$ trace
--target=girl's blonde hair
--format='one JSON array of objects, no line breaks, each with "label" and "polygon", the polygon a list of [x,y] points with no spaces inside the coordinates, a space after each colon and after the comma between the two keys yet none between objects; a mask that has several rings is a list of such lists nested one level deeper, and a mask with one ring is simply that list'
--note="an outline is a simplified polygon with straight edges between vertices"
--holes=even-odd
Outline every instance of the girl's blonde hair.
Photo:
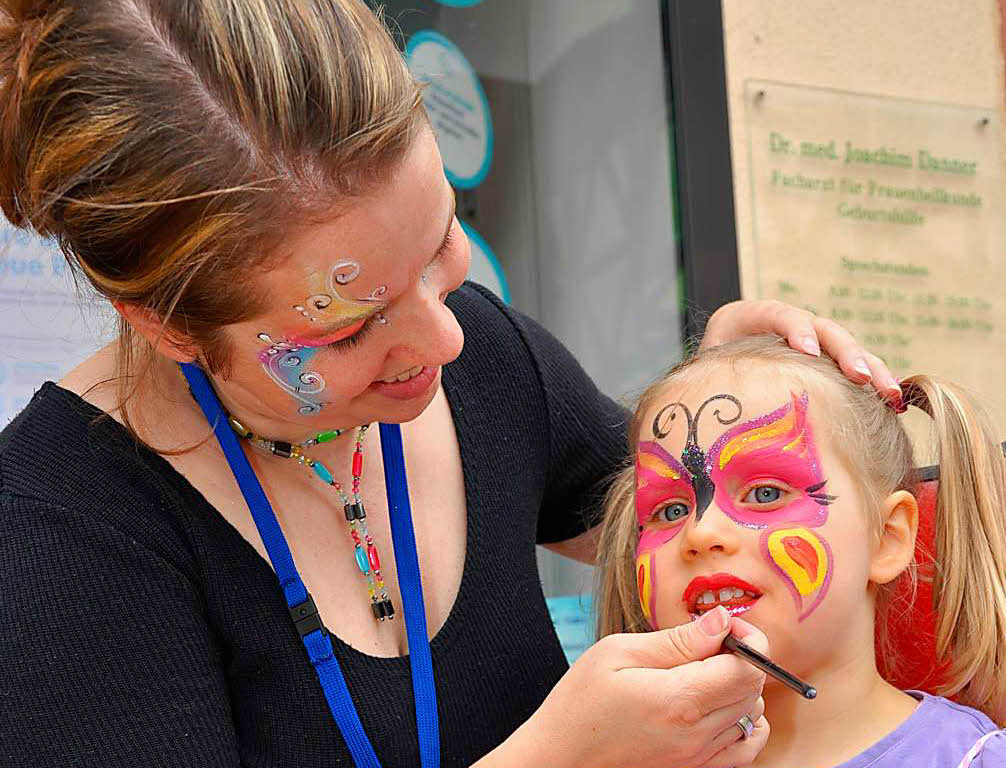
[{"label": "girl's blonde hair", "polygon": [[[12,224],[55,239],[75,274],[83,274],[105,298],[146,308],[162,321],[164,333],[196,343],[211,371],[225,370],[230,356],[222,327],[255,317],[267,299],[253,285],[291,225],[308,223],[382,180],[404,154],[425,118],[419,88],[380,18],[361,0],[0,0],[0,209]],[[129,326],[120,320],[119,367],[125,381],[134,372],[136,347]]]},{"label": "girl's blonde hair", "polygon": [[[924,410],[932,419],[939,459],[940,479],[936,509],[934,594],[937,654],[947,664],[946,683],[939,692],[982,710],[998,722],[1006,721],[1006,496],[1006,461],[989,419],[959,387],[921,374],[901,381],[906,404]],[[766,365],[777,375],[785,372],[830,396],[829,409],[834,415],[828,426],[840,455],[856,478],[862,478],[862,496],[869,512],[879,512],[881,500],[896,490],[915,491],[918,481],[911,443],[895,411],[870,388],[848,381],[831,359],[807,356],[791,349],[778,338],[761,337],[702,350],[668,372],[646,390],[639,400],[629,434],[630,457],[634,457],[641,421],[665,387],[712,366]],[[637,594],[635,556],[637,537],[634,464],[628,464],[616,477],[608,493],[599,554],[598,634],[648,631]],[[882,629],[887,601],[894,582],[880,590],[877,615]],[[873,514],[872,535],[881,535],[880,514]]]}]

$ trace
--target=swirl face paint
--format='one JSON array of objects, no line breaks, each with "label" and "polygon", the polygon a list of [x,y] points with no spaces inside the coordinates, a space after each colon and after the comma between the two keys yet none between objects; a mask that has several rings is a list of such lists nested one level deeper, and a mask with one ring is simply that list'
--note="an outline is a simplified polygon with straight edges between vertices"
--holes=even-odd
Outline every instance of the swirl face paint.
[{"label": "swirl face paint", "polygon": [[312,293],[303,304],[294,305],[293,309],[312,322],[324,322],[330,325],[336,323],[347,323],[369,315],[373,312],[373,304],[383,302],[383,297],[387,291],[387,285],[377,286],[370,294],[360,299],[343,298],[338,289],[352,282],[360,275],[360,265],[356,262],[348,260],[336,263],[324,278],[316,273],[311,274]]},{"label": "swirl face paint", "polygon": [[348,285],[359,277],[361,269],[357,262],[347,260],[336,263],[324,277],[316,273],[311,274],[310,289],[312,293],[303,304],[294,305],[293,309],[312,323],[323,323],[325,327],[320,329],[322,336],[318,338],[285,337],[277,341],[265,333],[258,334],[258,339],[267,345],[258,355],[259,361],[268,377],[281,389],[291,395],[298,404],[298,412],[303,415],[319,414],[324,404],[318,396],[325,390],[326,382],[322,376],[308,367],[312,359],[325,346],[359,332],[370,317],[374,315],[378,324],[387,325],[387,320],[375,304],[382,304],[388,286],[380,285],[362,299],[353,299],[342,296],[338,288]]},{"label": "swirl face paint", "polygon": [[[801,622],[818,606],[828,590],[833,564],[830,545],[811,530],[827,522],[829,505],[837,500],[823,491],[826,485],[807,415],[809,399],[806,393],[769,413],[729,428],[705,452],[697,442],[698,422],[704,410],[712,403],[729,403],[733,415],[724,416],[718,407],[712,412],[721,425],[731,426],[741,418],[742,404],[732,395],[719,394],[704,401],[694,415],[680,401],[663,407],[653,420],[652,433],[657,440],[666,437],[677,414],[684,413],[689,431],[679,462],[656,442],[641,442],[636,459],[636,507],[639,536],[636,567],[640,599],[647,619],[656,627],[654,554],[683,530],[691,510],[695,511],[696,526],[714,499],[718,509],[741,527],[762,531],[759,547],[762,555],[789,588]],[[748,499],[760,489],[768,489],[770,498],[764,503]],[[663,526],[650,526],[659,516]],[[750,487],[746,495],[738,491]]]},{"label": "swirl face paint", "polygon": [[273,341],[267,334],[263,333],[257,337],[270,346],[259,353],[259,360],[266,374],[282,389],[288,393],[299,403],[298,412],[304,415],[318,414],[321,410],[322,404],[316,396],[325,390],[326,383],[321,375],[306,368],[317,352],[317,348],[302,347],[286,341]]}]

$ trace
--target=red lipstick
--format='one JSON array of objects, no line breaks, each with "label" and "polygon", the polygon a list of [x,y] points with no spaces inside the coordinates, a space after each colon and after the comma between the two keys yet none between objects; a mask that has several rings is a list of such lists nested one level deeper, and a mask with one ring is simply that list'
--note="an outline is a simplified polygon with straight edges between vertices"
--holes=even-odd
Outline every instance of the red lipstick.
[{"label": "red lipstick", "polygon": [[722,604],[733,616],[749,610],[762,595],[760,589],[740,578],[728,573],[718,573],[713,575],[694,578],[685,588],[682,599],[691,615],[698,616]]}]

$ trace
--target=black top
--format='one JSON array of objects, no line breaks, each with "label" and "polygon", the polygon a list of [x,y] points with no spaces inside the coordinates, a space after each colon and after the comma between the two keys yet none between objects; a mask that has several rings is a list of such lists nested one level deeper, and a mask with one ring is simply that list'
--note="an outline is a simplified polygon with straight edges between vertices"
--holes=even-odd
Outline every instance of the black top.
[{"label": "black top", "polygon": [[[100,411],[50,381],[0,436],[0,764],[14,766],[158,766],[212,768],[218,766],[352,766],[271,568],[247,541],[163,458],[135,444],[124,428],[110,418],[91,423]],[[567,351],[535,322],[502,305],[485,290],[468,284],[447,299],[466,334],[463,354],[444,369],[443,384],[456,426],[467,494],[468,537],[463,575],[456,602],[432,645],[444,766],[467,766],[495,747],[535,710],[567,667],[548,615],[537,572],[534,543],[564,540],[582,532],[597,509],[599,486],[618,466],[625,450],[625,412],[599,392]],[[408,659],[366,656],[333,637],[334,648],[367,733],[383,766],[418,766],[418,746]]]}]

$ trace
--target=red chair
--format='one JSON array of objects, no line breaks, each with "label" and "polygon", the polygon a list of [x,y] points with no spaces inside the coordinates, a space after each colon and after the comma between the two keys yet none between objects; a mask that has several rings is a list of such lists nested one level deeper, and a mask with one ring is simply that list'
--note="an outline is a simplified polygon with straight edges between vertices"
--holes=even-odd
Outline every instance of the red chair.
[{"label": "red chair", "polygon": [[911,581],[905,574],[898,582],[886,616],[888,638],[886,646],[880,642],[880,622],[878,620],[877,665],[887,680],[900,689],[916,689],[933,693],[945,679],[946,666],[937,659],[935,636],[936,614],[933,608],[933,591],[932,587],[935,513],[939,479],[939,467],[927,467],[921,470],[922,481],[916,495],[919,503],[919,522],[916,546],[916,561],[918,565],[918,579],[913,601]]}]

